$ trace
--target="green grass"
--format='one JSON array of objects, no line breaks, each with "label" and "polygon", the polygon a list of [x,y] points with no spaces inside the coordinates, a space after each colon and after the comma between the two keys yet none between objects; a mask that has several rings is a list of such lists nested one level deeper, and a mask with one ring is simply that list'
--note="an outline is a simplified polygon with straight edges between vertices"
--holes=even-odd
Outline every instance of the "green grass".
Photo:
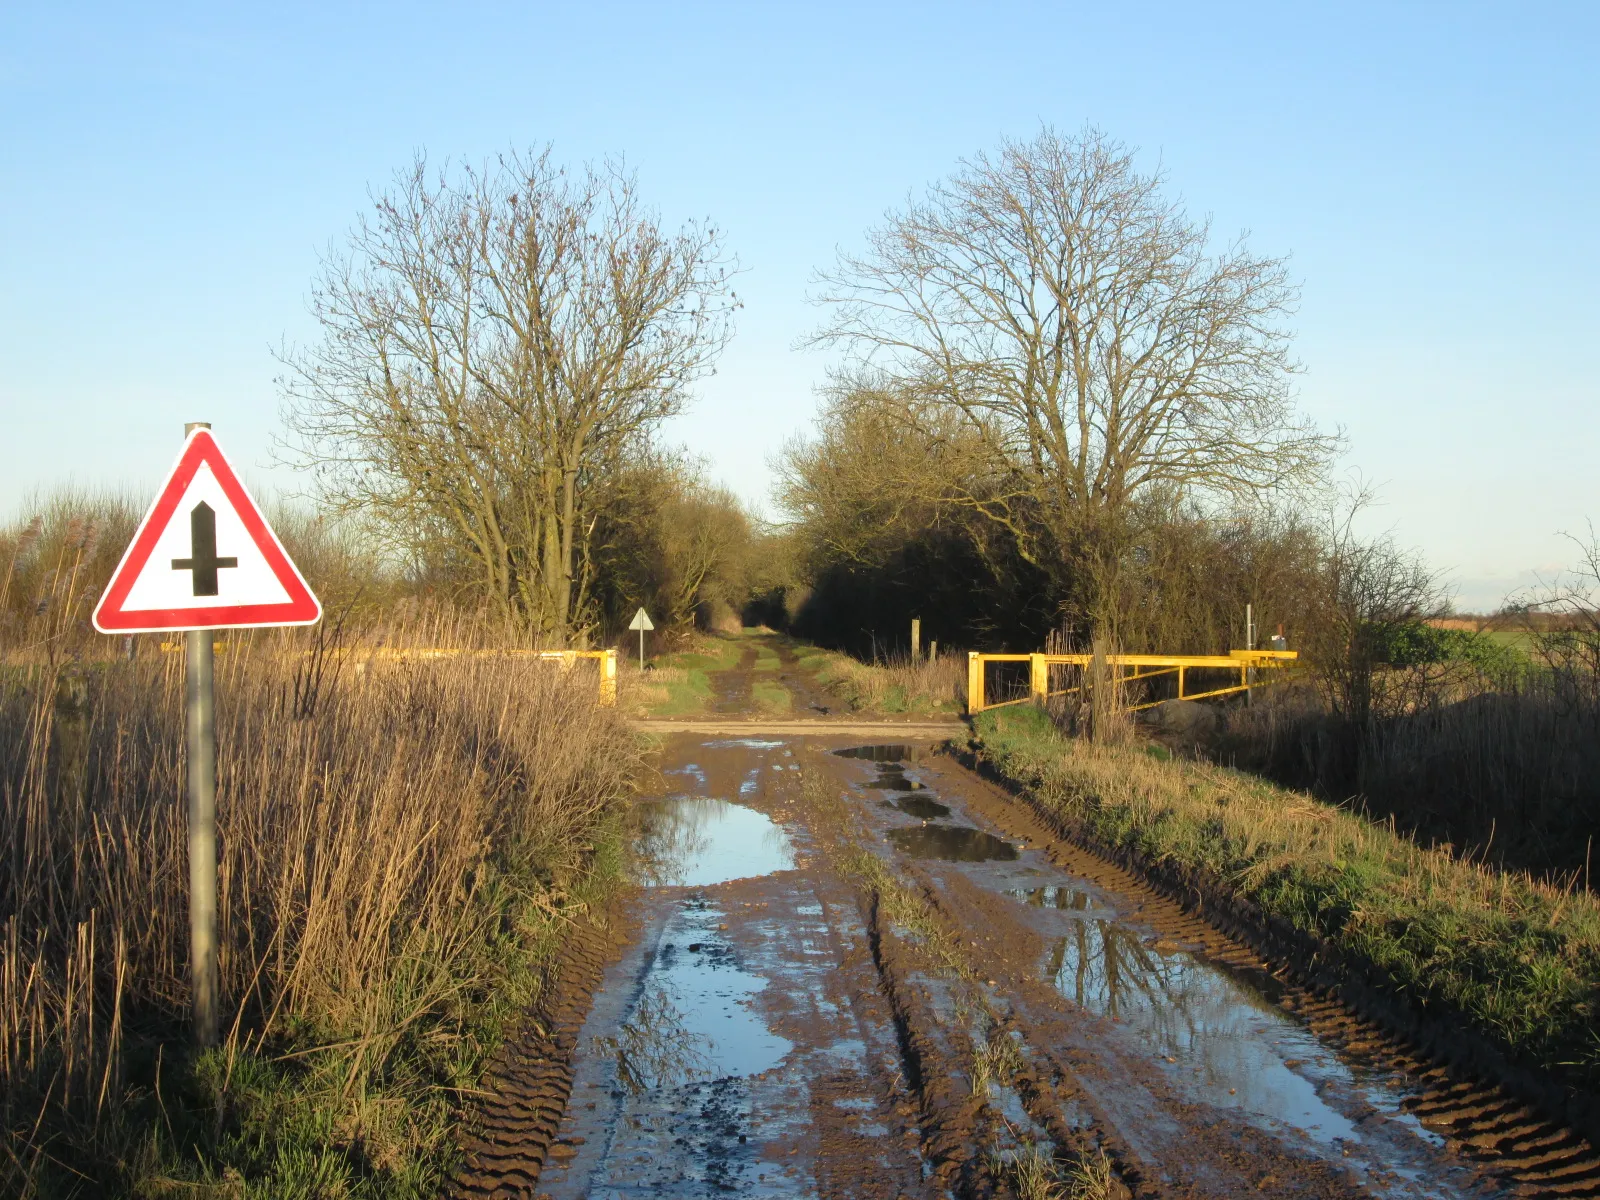
[{"label": "green grass", "polygon": [[752,684],[752,698],[756,706],[765,712],[788,712],[792,706],[792,695],[783,685],[775,680],[757,677]]},{"label": "green grass", "polygon": [[1402,991],[1424,1008],[1458,1012],[1489,1039],[1592,1090],[1600,1083],[1600,900],[1586,892],[1562,891],[1519,874],[1491,870],[1418,845],[1349,812],[1236,771],[1184,760],[1163,760],[1139,745],[1105,746],[1064,738],[1038,709],[1020,707],[983,713],[974,724],[982,755],[1042,805],[1101,842],[1196,871],[1356,958],[1378,965]]},{"label": "green grass", "polygon": [[663,656],[651,658],[650,662],[659,667],[706,671],[727,670],[737,666],[745,650],[740,639],[721,635],[698,635],[689,648]]},{"label": "green grass", "polygon": [[682,678],[667,678],[652,680],[648,686],[663,691],[665,695],[645,705],[651,714],[657,716],[684,716],[704,711],[712,699],[712,691],[708,674],[704,669],[690,668],[682,673]]}]

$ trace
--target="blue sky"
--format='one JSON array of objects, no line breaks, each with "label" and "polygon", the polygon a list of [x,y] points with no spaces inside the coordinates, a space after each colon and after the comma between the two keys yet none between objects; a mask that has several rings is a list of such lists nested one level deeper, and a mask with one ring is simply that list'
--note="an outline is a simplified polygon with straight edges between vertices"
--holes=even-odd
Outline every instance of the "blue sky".
[{"label": "blue sky", "polygon": [[311,335],[304,302],[319,256],[414,151],[472,160],[549,140],[567,162],[622,153],[668,221],[711,216],[743,263],[739,335],[672,434],[746,497],[765,496],[770,454],[809,422],[828,355],[791,348],[820,315],[804,301],[808,277],[909,194],[1003,136],[1094,123],[1165,168],[1173,191],[1225,233],[1248,229],[1258,252],[1290,254],[1304,292],[1297,322],[1303,408],[1350,435],[1349,465],[1380,486],[1384,503],[1371,519],[1454,576],[1464,607],[1493,605],[1511,588],[1574,559],[1558,535],[1600,516],[1594,483],[1600,397],[1591,360],[1597,337],[1600,4],[935,5],[211,4],[4,6],[0,24],[0,513],[15,512],[31,491],[62,482],[150,487],[170,462],[185,420],[207,419],[259,487],[294,488],[294,474],[269,462],[279,405],[272,348]]}]

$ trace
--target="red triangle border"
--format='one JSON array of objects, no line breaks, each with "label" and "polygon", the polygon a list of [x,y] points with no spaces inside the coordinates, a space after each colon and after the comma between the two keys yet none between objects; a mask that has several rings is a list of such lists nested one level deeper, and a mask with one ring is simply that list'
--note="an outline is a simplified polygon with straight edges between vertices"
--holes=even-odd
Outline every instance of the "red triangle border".
[{"label": "red triangle border", "polygon": [[[202,428],[191,433],[174,467],[123,556],[95,610],[92,624],[103,633],[163,632],[193,629],[238,628],[313,624],[322,617],[321,606],[236,475],[210,431]],[[286,603],[140,610],[129,612],[122,608],[137,578],[148,564],[155,545],[172,518],[180,500],[202,465],[207,465],[277,579],[290,597]]]}]

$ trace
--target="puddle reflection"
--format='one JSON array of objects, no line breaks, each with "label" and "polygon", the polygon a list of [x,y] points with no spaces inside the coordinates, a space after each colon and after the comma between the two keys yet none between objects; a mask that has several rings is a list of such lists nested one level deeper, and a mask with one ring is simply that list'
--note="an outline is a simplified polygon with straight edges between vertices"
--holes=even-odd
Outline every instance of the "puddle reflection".
[{"label": "puddle reflection", "polygon": [[833,751],[836,756],[885,763],[911,761],[916,758],[915,748],[906,744],[882,744],[847,748]]},{"label": "puddle reflection", "polygon": [[937,820],[950,816],[951,808],[928,797],[918,796],[907,796],[893,801],[887,800],[881,802],[883,807],[895,809],[925,820]]},{"label": "puddle reflection", "polygon": [[643,994],[627,1020],[615,1034],[594,1038],[597,1053],[614,1058],[619,1081],[630,1094],[636,1095],[656,1087],[670,1086],[708,1075],[711,1070],[710,1039],[690,1035],[684,1027],[683,1015],[664,988],[658,987]]},{"label": "puddle reflection", "polygon": [[794,868],[793,846],[784,830],[763,814],[721,799],[701,797],[676,797],[644,802],[640,805],[644,829],[639,845],[640,875],[648,886],[707,886]]},{"label": "puddle reflection", "polygon": [[1036,888],[1011,889],[1007,892],[1030,906],[1075,911],[1083,911],[1096,906],[1088,893],[1080,890],[1058,886],[1047,886]]},{"label": "puddle reflection", "polygon": [[614,1061],[619,1084],[630,1095],[702,1081],[756,1075],[780,1065],[794,1044],[771,1031],[754,1009],[750,1001],[768,986],[767,978],[743,970],[734,949],[717,931],[724,914],[700,897],[691,897],[667,927],[659,952],[649,966],[636,1000],[615,1034],[594,1038],[597,1053]]},{"label": "puddle reflection", "polygon": [[873,780],[862,785],[865,789],[902,792],[923,791],[924,785],[910,778],[901,771],[880,769],[879,775]]},{"label": "puddle reflection", "polygon": [[[1073,920],[1071,933],[1055,942],[1045,970],[1059,992],[1087,1010],[1116,1019],[1131,1028],[1135,1038],[1165,1057],[1176,1059],[1176,1068],[1190,1077],[1213,1102],[1241,1107],[1301,1128],[1324,1142],[1358,1136],[1353,1123],[1318,1096],[1318,1083],[1332,1078],[1351,1083],[1353,1075],[1306,1030],[1257,992],[1238,983],[1223,971],[1179,949],[1149,946],[1130,929],[1111,920]],[[1285,1065],[1295,1061],[1301,1073]]]},{"label": "puddle reflection", "polygon": [[888,836],[895,847],[912,858],[967,862],[996,861],[1013,861],[1019,856],[1016,847],[1000,838],[981,830],[963,826],[925,825],[916,827],[890,830]]}]

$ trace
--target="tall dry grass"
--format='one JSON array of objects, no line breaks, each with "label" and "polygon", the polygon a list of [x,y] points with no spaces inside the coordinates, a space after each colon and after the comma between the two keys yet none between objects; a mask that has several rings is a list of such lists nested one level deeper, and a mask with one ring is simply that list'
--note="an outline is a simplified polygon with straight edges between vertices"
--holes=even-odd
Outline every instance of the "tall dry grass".
[{"label": "tall dry grass", "polygon": [[340,1181],[341,1194],[428,1194],[450,1153],[443,1112],[470,1087],[482,1060],[486,1011],[518,1001],[514,977],[532,942],[555,936],[584,890],[608,808],[630,788],[635,743],[613,711],[596,707],[593,680],[539,663],[491,655],[392,659],[372,652],[386,646],[488,641],[489,629],[438,614],[355,640],[329,629],[225,635],[217,667],[220,964],[227,1044],[207,1062],[187,1062],[188,945],[182,709],[183,657],[146,644],[131,661],[105,652],[112,639],[82,643],[79,656],[59,653],[72,639],[26,627],[0,674],[0,1113],[6,1133],[0,1192],[59,1196],[243,1179],[270,1195],[294,1193],[299,1175]]},{"label": "tall dry grass", "polygon": [[27,506],[30,516],[0,529],[0,653],[46,660],[61,659],[87,639],[93,605],[136,527],[139,515],[128,498],[110,493],[81,492],[68,489],[32,500]]}]

